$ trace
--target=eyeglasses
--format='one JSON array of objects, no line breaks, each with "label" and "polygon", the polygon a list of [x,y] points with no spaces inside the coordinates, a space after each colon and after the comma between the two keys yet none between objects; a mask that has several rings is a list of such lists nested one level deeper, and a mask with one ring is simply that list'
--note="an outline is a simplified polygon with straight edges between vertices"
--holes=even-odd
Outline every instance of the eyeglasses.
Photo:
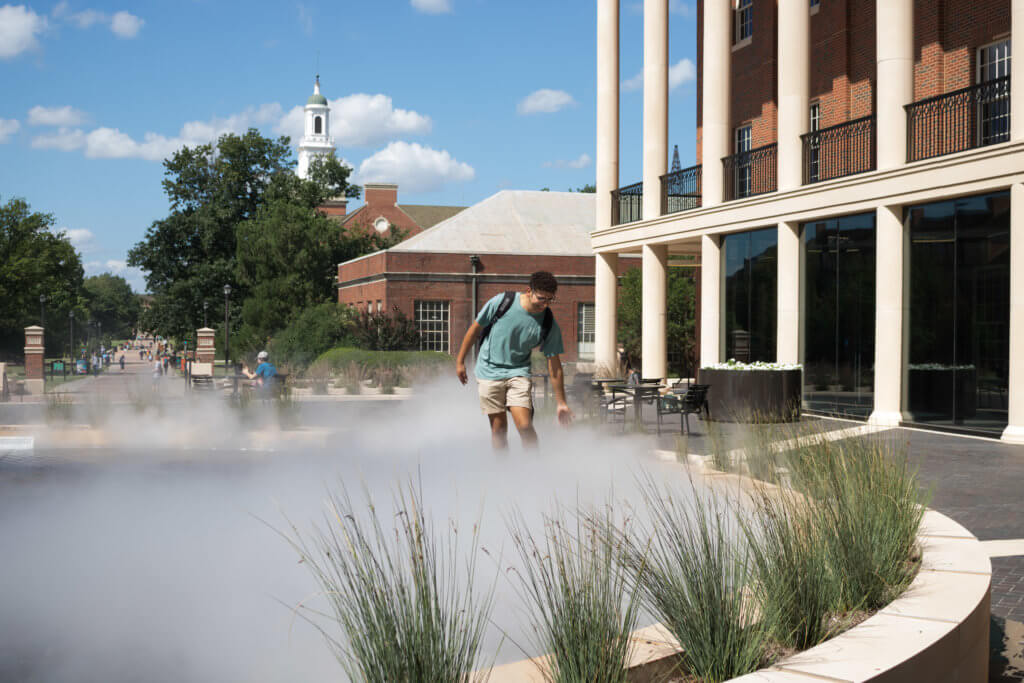
[{"label": "eyeglasses", "polygon": [[533,298],[539,303],[550,304],[556,302],[556,296],[547,297],[541,296],[535,293],[532,293]]}]

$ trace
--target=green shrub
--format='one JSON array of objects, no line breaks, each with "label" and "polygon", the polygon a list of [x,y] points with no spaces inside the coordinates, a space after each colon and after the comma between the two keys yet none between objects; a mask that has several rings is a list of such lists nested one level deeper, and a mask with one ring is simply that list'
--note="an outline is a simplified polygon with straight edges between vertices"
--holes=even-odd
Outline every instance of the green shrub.
[{"label": "green shrub", "polygon": [[352,363],[357,363],[369,371],[381,367],[422,367],[446,371],[454,365],[454,359],[447,353],[435,351],[376,351],[346,347],[332,348],[320,356],[317,360],[327,362],[333,370],[342,370],[346,368]]},{"label": "green shrub", "polygon": [[381,351],[391,351],[412,350],[418,348],[420,343],[420,335],[414,320],[409,319],[398,307],[393,307],[391,313],[360,311],[355,319],[352,330],[352,336],[357,347],[365,349]]},{"label": "green shrub", "polygon": [[331,369],[329,364],[321,360],[317,360],[307,370],[306,375],[311,381],[313,394],[318,395],[326,395],[328,392],[328,388],[331,378]]},{"label": "green shrub", "polygon": [[[321,588],[321,594],[329,604],[330,614],[303,607],[297,612],[321,631],[350,680],[371,683],[419,682],[468,683],[487,680],[487,673],[472,673],[477,669],[480,647],[493,602],[493,587],[482,595],[475,587],[479,541],[475,524],[466,545],[470,550],[468,560],[459,553],[458,528],[448,524],[447,542],[439,542],[435,529],[425,514],[421,493],[411,485],[395,499],[392,511],[377,510],[366,491],[365,509],[356,509],[344,488],[331,498],[323,527],[316,527],[306,538],[290,523],[290,534],[278,532],[292,545]],[[331,633],[323,623],[324,616],[336,624],[341,636]]]},{"label": "green shrub", "polygon": [[337,346],[352,343],[352,314],[349,308],[332,302],[328,302],[305,309],[284,329],[276,334],[270,344],[270,350],[275,361],[286,362],[305,367],[326,351]]}]

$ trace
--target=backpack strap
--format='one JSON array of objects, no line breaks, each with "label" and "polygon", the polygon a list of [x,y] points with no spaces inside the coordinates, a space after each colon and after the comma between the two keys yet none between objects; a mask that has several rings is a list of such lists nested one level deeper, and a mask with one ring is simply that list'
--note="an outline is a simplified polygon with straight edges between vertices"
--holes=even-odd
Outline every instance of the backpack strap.
[{"label": "backpack strap", "polygon": [[551,330],[554,321],[553,314],[549,306],[545,310],[544,319],[542,323],[542,331],[540,345],[543,346]]},{"label": "backpack strap", "polygon": [[508,312],[511,307],[514,300],[518,293],[514,291],[506,291],[491,322],[485,327],[478,342],[482,343],[490,333],[495,322]]}]

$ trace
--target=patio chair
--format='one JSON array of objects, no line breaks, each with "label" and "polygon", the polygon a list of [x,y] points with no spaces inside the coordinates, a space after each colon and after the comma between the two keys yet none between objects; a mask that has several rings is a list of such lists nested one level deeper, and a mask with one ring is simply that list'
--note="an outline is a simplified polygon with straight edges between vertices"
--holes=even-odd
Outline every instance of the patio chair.
[{"label": "patio chair", "polygon": [[700,416],[702,412],[708,417],[707,392],[710,385],[691,384],[684,394],[676,394],[672,393],[659,397],[657,405],[657,433],[660,435],[664,415],[679,414],[681,423],[681,433],[689,433],[688,414],[695,414]]}]

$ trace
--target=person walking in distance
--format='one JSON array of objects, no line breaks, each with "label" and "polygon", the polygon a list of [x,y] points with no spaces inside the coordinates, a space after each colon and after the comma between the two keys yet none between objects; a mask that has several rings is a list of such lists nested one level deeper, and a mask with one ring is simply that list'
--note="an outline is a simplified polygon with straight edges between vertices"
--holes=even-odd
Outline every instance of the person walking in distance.
[{"label": "person walking in distance", "polygon": [[505,292],[494,297],[485,304],[465,335],[457,357],[455,374],[463,385],[468,381],[465,359],[478,338],[482,340],[475,367],[481,409],[489,420],[493,447],[498,450],[507,448],[508,413],[512,416],[524,447],[533,448],[537,443],[537,435],[533,425],[532,383],[530,361],[532,349],[539,346],[547,361],[550,379],[557,403],[557,419],[563,425],[568,425],[573,417],[565,398],[564,377],[560,356],[564,351],[561,331],[549,307],[556,300],[557,280],[550,272],[538,271],[531,275],[529,285],[525,292]]}]

